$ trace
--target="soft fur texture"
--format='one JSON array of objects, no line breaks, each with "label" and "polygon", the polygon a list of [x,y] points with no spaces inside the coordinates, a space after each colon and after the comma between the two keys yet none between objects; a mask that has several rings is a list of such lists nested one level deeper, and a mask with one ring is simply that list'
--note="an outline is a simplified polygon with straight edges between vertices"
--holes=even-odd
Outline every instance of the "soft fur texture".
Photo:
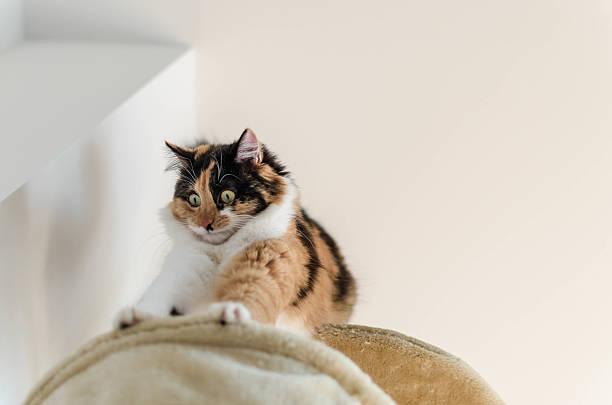
[{"label": "soft fur texture", "polygon": [[123,331],[118,331],[100,337],[50,372],[31,393],[24,404],[29,405],[111,404],[115,405],[142,404],[152,405],[181,404],[267,404],[392,405],[393,401],[352,362],[340,353],[319,342],[266,325],[255,323],[222,326],[214,319],[179,317],[146,322]]},{"label": "soft fur texture", "polygon": [[258,141],[254,133],[247,129],[235,143],[224,145],[199,144],[188,149],[167,143],[175,158],[173,166],[179,174],[172,200],[162,212],[162,219],[175,246],[166,259],[160,274],[136,305],[120,312],[115,323],[116,328],[127,327],[150,318],[202,313],[217,317],[221,323],[240,323],[252,319],[310,334],[320,324],[346,322],[351,315],[356,295],[355,282],[347,268],[339,248],[331,236],[300,207],[299,194],[289,174],[272,153]]}]

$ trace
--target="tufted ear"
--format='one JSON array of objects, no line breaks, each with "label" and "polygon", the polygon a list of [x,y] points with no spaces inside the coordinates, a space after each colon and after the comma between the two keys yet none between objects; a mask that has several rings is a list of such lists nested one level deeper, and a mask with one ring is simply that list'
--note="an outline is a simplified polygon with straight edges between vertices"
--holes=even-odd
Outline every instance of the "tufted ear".
[{"label": "tufted ear", "polygon": [[193,159],[196,153],[190,149],[180,147],[169,142],[165,141],[166,146],[170,149],[174,156],[177,160],[177,162],[181,167],[185,168],[189,167],[190,163]]},{"label": "tufted ear", "polygon": [[262,159],[262,148],[253,131],[247,128],[244,131],[238,141],[237,151],[236,154],[235,161],[239,163],[251,162],[255,164],[261,163]]}]

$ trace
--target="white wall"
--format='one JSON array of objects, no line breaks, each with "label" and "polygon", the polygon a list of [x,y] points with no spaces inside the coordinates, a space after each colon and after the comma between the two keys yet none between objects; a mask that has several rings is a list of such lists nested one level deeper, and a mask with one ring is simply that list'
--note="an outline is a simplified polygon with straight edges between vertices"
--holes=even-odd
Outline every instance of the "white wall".
[{"label": "white wall", "polygon": [[22,0],[0,0],[0,52],[23,39],[23,9]]},{"label": "white wall", "polygon": [[[141,45],[75,41],[46,41],[25,41],[0,54],[0,134],[6,134],[3,140],[3,147],[7,150],[18,152],[5,155],[0,161],[0,202],[45,167],[62,152],[116,109],[187,50],[182,46]],[[28,164],[23,164],[24,154],[17,151],[27,151]]]},{"label": "white wall", "polygon": [[110,330],[112,318],[120,307],[132,303],[155,275],[169,243],[157,218],[157,211],[171,198],[174,181],[172,174],[164,173],[166,163],[163,140],[192,141],[195,131],[194,72],[194,53],[189,52],[157,77],[33,179],[0,204],[0,317],[3,333],[0,355],[0,404],[19,403],[33,384],[53,365],[93,337]]},{"label": "white wall", "polygon": [[609,269],[612,259],[610,174],[612,69],[612,9],[606,1],[537,1],[492,2],[484,0],[452,1],[312,1],[298,5],[277,0],[216,2],[25,0],[26,31],[35,38],[83,35],[92,39],[142,39],[192,42],[198,49],[199,128],[206,136],[229,142],[249,125],[286,161],[301,186],[306,207],[339,239],[360,282],[361,297],[354,322],[391,328],[428,341],[460,356],[482,373],[509,404],[598,404],[611,402],[612,353],[611,298],[606,289],[612,280]]}]

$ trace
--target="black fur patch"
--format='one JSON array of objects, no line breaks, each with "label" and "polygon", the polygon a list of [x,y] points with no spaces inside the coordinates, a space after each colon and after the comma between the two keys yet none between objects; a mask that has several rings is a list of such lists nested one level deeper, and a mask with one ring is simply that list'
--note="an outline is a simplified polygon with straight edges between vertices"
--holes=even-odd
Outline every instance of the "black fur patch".
[{"label": "black fur patch", "polygon": [[336,303],[344,300],[349,292],[353,289],[355,283],[354,279],[348,270],[340,251],[335,241],[324,229],[324,228],[313,219],[308,216],[306,212],[302,209],[302,216],[311,225],[318,229],[320,237],[326,244],[331,252],[338,270],[334,282],[334,292],[333,299]]},{"label": "black fur patch", "polygon": [[297,298],[291,305],[297,306],[301,300],[305,299],[314,288],[314,286],[321,264],[313,242],[312,234],[307,224],[303,219],[299,217],[295,219],[298,236],[302,244],[307,251],[309,259],[305,266],[308,271],[308,278],[305,286],[301,287],[298,293]]},{"label": "black fur patch", "polygon": [[262,163],[268,164],[278,174],[283,177],[288,175],[289,173],[284,166],[278,160],[275,154],[269,151],[265,145],[261,145],[263,152],[263,158]]}]

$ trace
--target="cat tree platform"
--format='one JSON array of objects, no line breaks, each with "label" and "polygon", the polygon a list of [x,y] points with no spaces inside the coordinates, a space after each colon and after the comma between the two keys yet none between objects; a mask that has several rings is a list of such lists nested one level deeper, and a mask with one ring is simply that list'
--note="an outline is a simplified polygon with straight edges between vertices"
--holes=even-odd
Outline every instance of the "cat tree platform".
[{"label": "cat tree platform", "polygon": [[482,378],[461,360],[435,347],[392,331],[352,325],[329,325],[319,329],[316,335],[318,341],[289,333],[267,325],[255,324],[222,326],[210,320],[196,317],[179,317],[146,322],[126,330],[109,333],[98,338],[56,367],[34,388],[26,401],[25,405],[78,404],[203,404],[341,404],[500,405],[504,404]]}]

